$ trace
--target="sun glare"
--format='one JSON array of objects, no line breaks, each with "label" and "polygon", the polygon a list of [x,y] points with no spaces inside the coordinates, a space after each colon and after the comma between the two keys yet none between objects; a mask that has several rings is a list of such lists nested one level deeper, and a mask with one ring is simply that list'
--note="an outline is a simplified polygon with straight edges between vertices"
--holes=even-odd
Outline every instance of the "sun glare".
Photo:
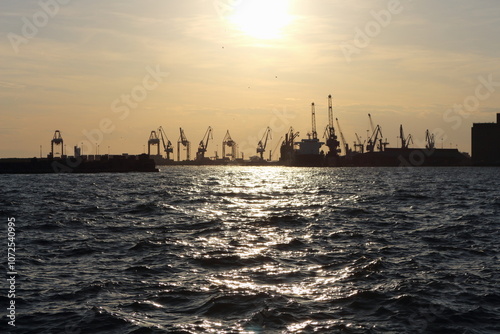
[{"label": "sun glare", "polygon": [[231,23],[235,25],[240,31],[249,36],[261,39],[277,39],[282,37],[284,28],[290,23],[291,17],[288,13],[288,5],[289,0],[246,0],[239,5],[229,19]]}]

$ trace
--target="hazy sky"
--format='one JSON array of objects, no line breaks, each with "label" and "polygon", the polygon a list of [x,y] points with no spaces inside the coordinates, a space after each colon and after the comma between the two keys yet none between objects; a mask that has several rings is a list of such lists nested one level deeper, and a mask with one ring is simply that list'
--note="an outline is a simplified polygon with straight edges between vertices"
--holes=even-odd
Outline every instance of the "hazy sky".
[{"label": "hazy sky", "polygon": [[470,153],[470,129],[473,122],[494,122],[500,109],[500,2],[496,0],[362,0],[267,0],[109,0],[105,1],[49,0],[2,0],[0,4],[0,157],[38,157],[41,144],[46,156],[55,130],[61,130],[68,151],[84,142],[84,153],[94,153],[98,141],[101,153],[142,153],[151,131],[163,126],[170,140],[176,144],[181,126],[191,142],[193,156],[208,126],[214,128],[214,140],[209,144],[208,157],[221,152],[221,143],[227,129],[247,157],[254,155],[257,143],[268,125],[273,129],[273,141],[267,148],[272,149],[291,125],[305,138],[311,127],[311,101],[316,103],[318,133],[322,135],[327,122],[327,96],[332,93],[335,116],[339,119],[346,140],[352,145],[356,132],[364,139],[370,126],[367,114],[371,113],[374,123],[380,125],[391,146],[398,146],[399,124],[415,137],[415,146],[423,146],[426,128],[436,132],[437,146],[453,147]]}]

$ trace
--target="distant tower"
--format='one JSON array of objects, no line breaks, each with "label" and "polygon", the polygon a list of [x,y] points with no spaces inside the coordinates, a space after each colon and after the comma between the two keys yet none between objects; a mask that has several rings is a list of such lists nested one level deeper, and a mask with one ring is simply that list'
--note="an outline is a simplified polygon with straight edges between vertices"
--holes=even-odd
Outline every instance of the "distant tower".
[{"label": "distant tower", "polygon": [[61,157],[65,156],[64,155],[64,149],[63,140],[61,134],[62,133],[58,130],[56,130],[53,138],[51,141],[51,150],[50,157],[53,158],[54,158],[54,145],[58,146],[59,144],[61,147]]}]

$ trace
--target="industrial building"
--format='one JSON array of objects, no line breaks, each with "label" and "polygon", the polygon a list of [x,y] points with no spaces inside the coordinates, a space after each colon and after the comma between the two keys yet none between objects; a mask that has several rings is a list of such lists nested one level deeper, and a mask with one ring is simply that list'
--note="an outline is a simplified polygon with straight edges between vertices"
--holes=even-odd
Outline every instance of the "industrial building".
[{"label": "industrial building", "polygon": [[481,165],[486,166],[491,165],[500,166],[500,113],[497,113],[497,123],[474,123],[472,129],[472,163],[475,165]]}]

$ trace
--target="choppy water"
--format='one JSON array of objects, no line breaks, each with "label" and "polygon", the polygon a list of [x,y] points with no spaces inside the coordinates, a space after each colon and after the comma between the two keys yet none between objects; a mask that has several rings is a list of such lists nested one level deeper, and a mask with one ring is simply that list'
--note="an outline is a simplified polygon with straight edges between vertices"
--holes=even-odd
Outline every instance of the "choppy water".
[{"label": "choppy water", "polygon": [[0,217],[3,222],[2,250],[6,246],[7,217],[16,217],[16,270],[16,328],[7,325],[6,308],[9,302],[4,288],[0,299],[2,312],[1,333],[371,333],[500,333],[500,264],[499,260],[500,194],[500,168],[422,168],[418,169],[378,168],[324,169],[261,167],[169,167],[156,174],[42,175],[0,175]]}]

